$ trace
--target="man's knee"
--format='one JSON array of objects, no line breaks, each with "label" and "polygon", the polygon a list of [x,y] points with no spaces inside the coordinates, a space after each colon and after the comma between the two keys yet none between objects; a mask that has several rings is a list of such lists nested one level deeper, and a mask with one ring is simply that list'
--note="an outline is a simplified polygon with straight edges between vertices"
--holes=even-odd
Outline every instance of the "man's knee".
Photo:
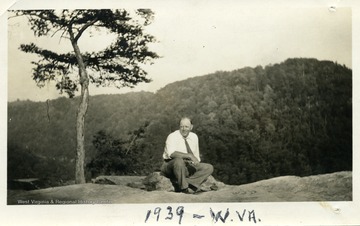
[{"label": "man's knee", "polygon": [[183,159],[181,158],[176,158],[172,160],[174,161],[173,166],[175,168],[181,168],[185,167],[185,163]]},{"label": "man's knee", "polygon": [[214,169],[213,165],[209,164],[207,164],[207,168],[206,169],[209,174],[212,174],[214,170]]},{"label": "man's knee", "polygon": [[213,172],[214,168],[211,164],[205,163],[201,163],[201,168],[199,169],[207,174],[211,175]]}]

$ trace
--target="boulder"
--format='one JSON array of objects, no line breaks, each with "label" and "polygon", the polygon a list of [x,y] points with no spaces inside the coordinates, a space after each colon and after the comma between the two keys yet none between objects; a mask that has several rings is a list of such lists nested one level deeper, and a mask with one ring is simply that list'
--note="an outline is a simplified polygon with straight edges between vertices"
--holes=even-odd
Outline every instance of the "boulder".
[{"label": "boulder", "polygon": [[162,173],[159,172],[154,172],[150,174],[147,177],[143,179],[143,183],[148,191],[155,191],[153,190],[162,191],[174,191],[174,187],[171,181],[166,177],[160,174]]},{"label": "boulder", "polygon": [[[175,191],[174,186],[171,181],[171,180],[164,176],[159,172],[154,172],[150,174],[143,180],[143,183],[148,191],[152,191],[156,190],[161,191]],[[214,177],[210,175],[205,182],[201,185],[200,189],[204,191],[218,190],[219,189],[225,187],[225,183],[217,181]]]},{"label": "boulder", "polygon": [[204,191],[218,190],[226,186],[225,185],[223,182],[221,182],[217,181],[211,174],[203,184],[201,184],[200,189]]}]

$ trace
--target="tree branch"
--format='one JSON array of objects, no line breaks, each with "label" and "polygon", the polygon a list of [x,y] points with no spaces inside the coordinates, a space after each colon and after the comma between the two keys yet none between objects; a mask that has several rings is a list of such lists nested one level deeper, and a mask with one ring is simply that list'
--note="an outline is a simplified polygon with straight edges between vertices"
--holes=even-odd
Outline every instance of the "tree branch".
[{"label": "tree branch", "polygon": [[85,30],[90,26],[97,22],[98,20],[97,16],[96,18],[95,18],[84,25],[80,30],[74,39],[75,41],[76,43],[77,41]]},{"label": "tree branch", "polygon": [[60,39],[63,38],[69,38],[65,36],[64,37],[64,33],[68,30],[65,29],[61,35]]},{"label": "tree branch", "polygon": [[[51,36],[52,37],[59,31],[63,29],[65,27],[63,26],[62,26],[54,32]],[[62,33],[63,34],[65,34],[63,33],[67,31],[66,30]],[[61,37],[62,37],[62,36],[61,35]]]}]

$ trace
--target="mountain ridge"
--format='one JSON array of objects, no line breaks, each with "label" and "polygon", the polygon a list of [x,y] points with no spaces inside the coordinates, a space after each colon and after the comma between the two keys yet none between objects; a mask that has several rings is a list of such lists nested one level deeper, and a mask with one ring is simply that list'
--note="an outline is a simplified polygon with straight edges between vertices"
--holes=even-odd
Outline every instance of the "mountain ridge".
[{"label": "mountain ridge", "polygon": [[[221,71],[180,81],[167,85],[155,93],[147,92],[113,95],[101,95],[91,96],[86,123],[86,164],[96,159],[102,151],[95,147],[93,142],[99,131],[103,131],[104,136],[110,143],[116,140],[124,146],[116,146],[118,152],[131,147],[122,158],[128,158],[134,168],[126,164],[123,172],[112,172],[133,175],[145,175],[159,169],[166,136],[178,128],[178,119],[184,115],[192,118],[194,125],[194,132],[198,134],[203,161],[214,164],[214,177],[230,184],[242,184],[288,174],[302,176],[352,170],[352,70],[331,61],[319,61],[315,59],[293,58],[277,64],[253,68],[249,67],[225,72]],[[75,138],[75,120],[77,105],[76,99],[59,98],[53,101],[34,103],[27,101],[8,105],[8,178],[48,178],[65,181],[72,180],[74,176]],[[100,174],[102,166],[96,165],[86,170],[88,181]],[[49,161],[43,162],[36,156],[47,156]],[[128,145],[135,135],[135,143]],[[102,150],[115,148],[109,145]]]}]

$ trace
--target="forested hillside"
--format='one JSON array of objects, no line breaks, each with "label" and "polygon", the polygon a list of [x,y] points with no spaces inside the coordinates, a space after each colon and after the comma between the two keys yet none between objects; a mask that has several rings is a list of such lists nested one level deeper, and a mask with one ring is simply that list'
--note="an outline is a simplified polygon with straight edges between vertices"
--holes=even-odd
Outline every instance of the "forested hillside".
[{"label": "forested hillside", "polygon": [[[229,72],[222,71],[169,84],[155,93],[143,92],[118,95],[106,95],[92,96],[86,124],[87,158],[88,165],[87,172],[88,179],[99,174],[145,175],[161,167],[161,157],[166,136],[178,127],[178,120],[182,115],[193,118],[194,130],[199,136],[203,161],[211,163],[215,166],[214,177],[228,184],[241,184],[282,175],[295,175],[302,176],[346,170],[352,170],[352,70],[334,62],[311,59],[289,59],[279,64],[253,68],[248,67]],[[45,102],[17,101],[8,104],[8,179],[29,177],[46,178],[56,178],[64,181],[74,179],[75,138],[75,111],[79,99],[60,98]]]}]

